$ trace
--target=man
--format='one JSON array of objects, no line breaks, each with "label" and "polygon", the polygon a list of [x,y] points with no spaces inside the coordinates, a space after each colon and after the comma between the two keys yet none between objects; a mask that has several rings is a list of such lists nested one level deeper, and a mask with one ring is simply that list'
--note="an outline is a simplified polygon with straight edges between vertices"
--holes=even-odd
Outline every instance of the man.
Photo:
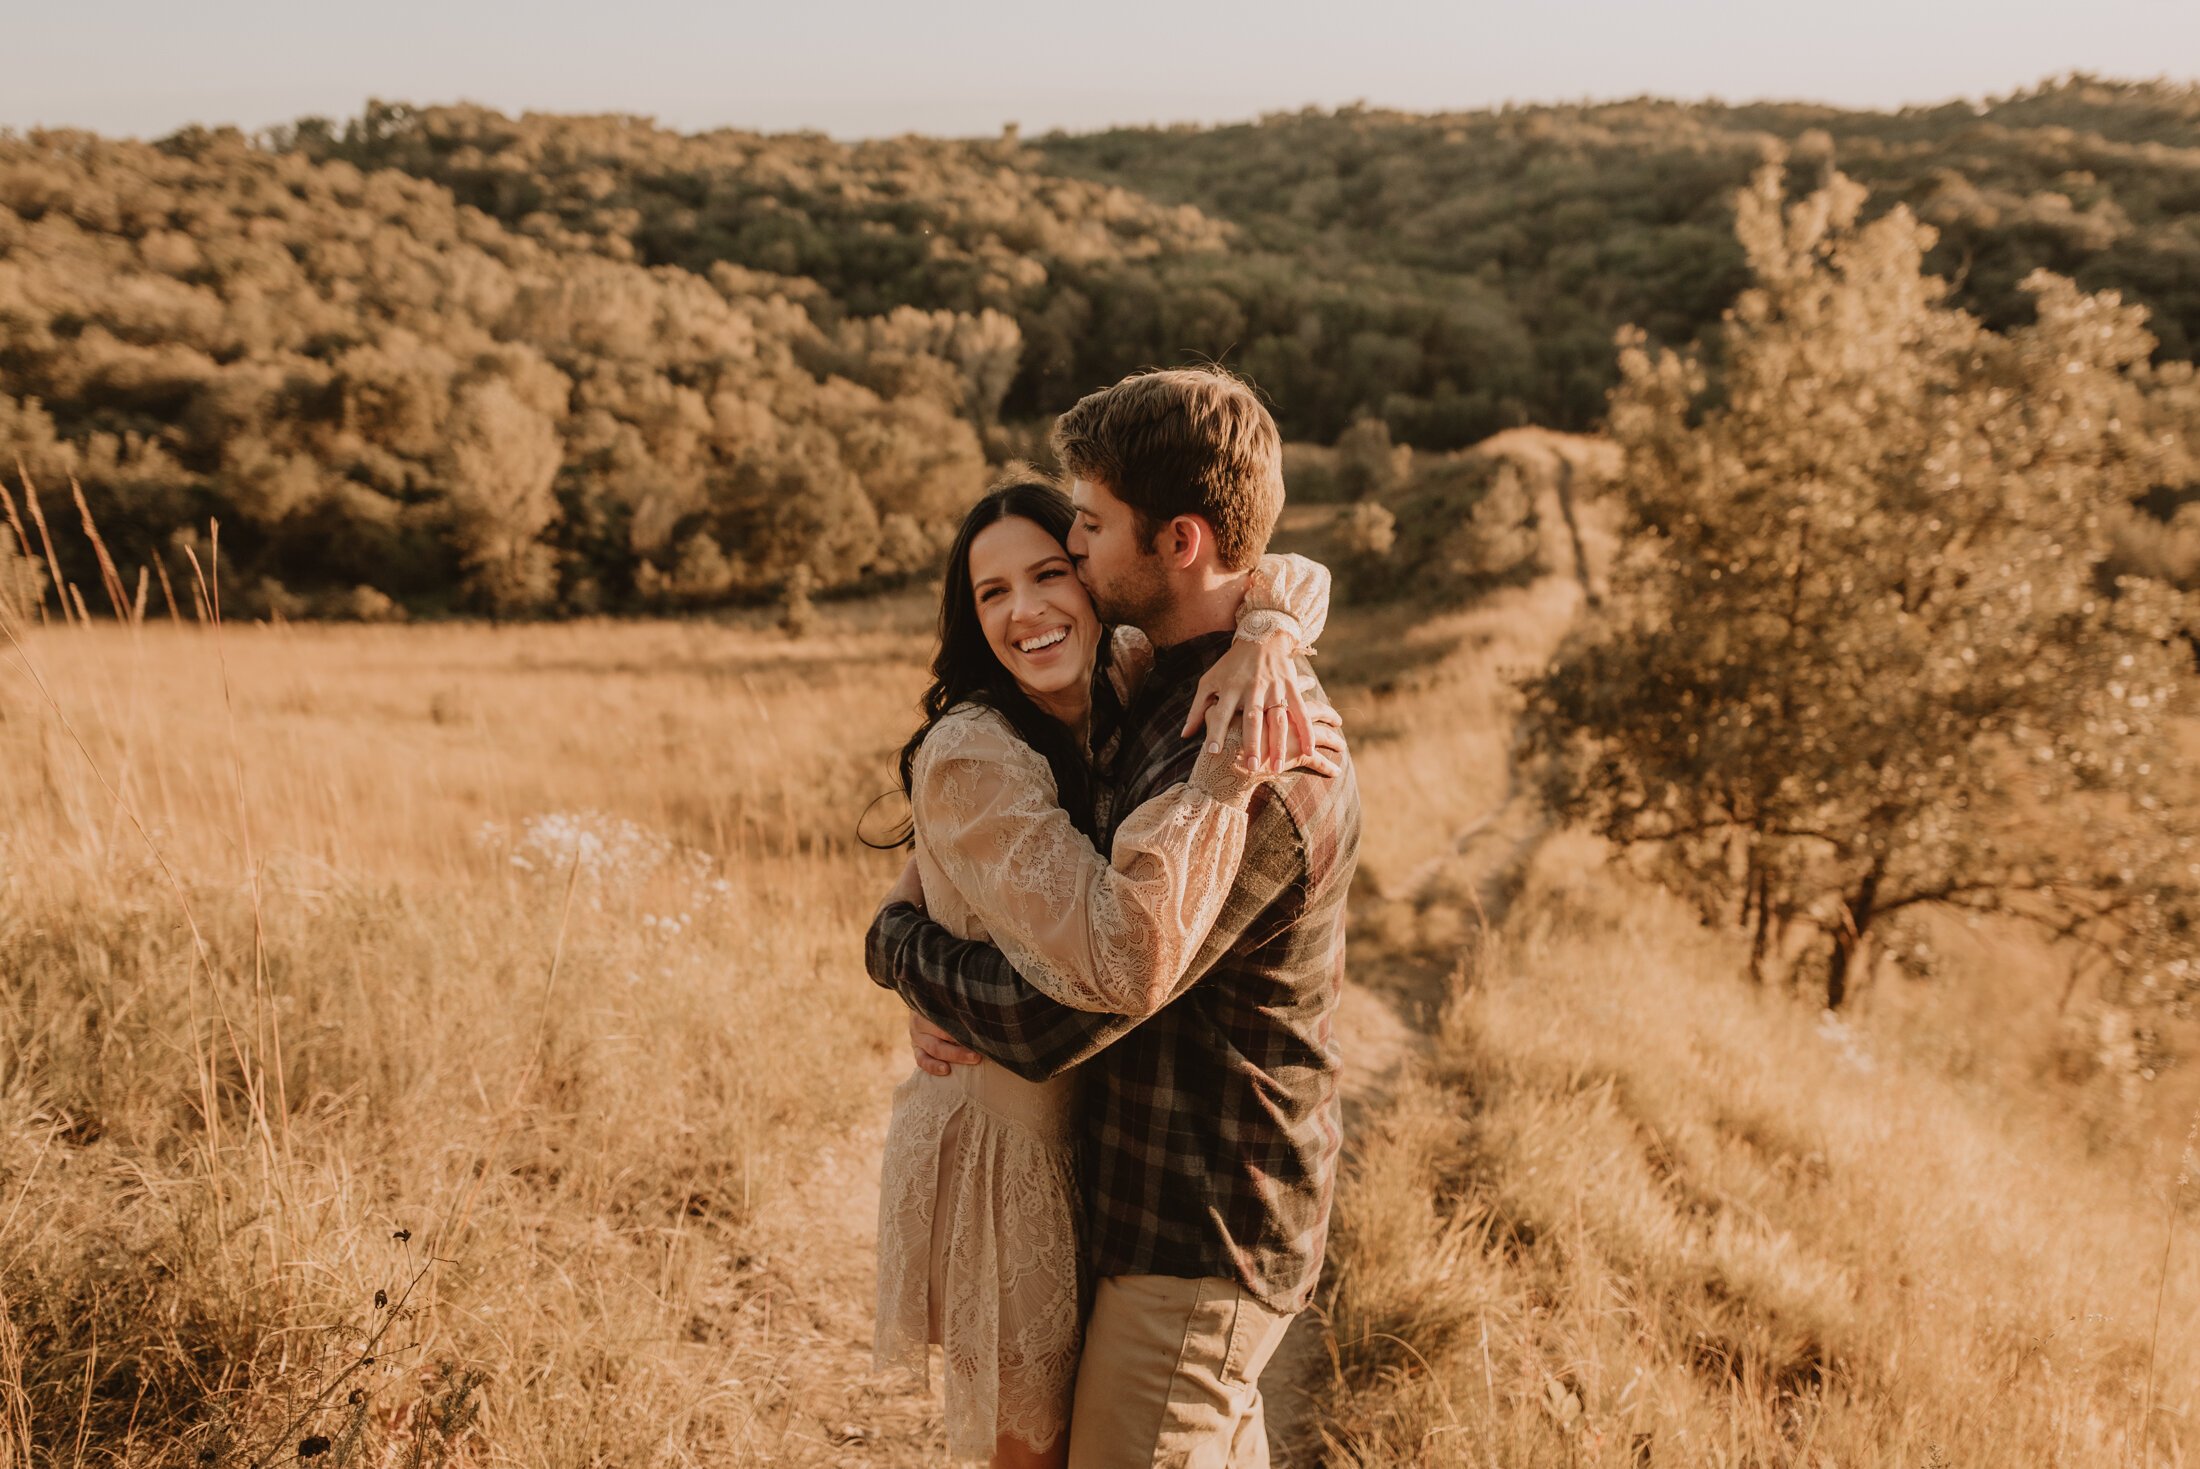
[{"label": "man", "polygon": [[[1340,1141],[1338,1065],[1330,1030],[1342,975],[1346,894],[1356,859],[1361,813],[1349,759],[1334,778],[1294,771],[1263,786],[1252,802],[1244,862],[1218,922],[1167,1006],[1145,1021],[1068,1010],[1025,983],[991,945],[957,940],[909,901],[888,901],[867,935],[868,970],[914,1009],[920,1064],[995,1062],[1035,1079],[1087,1062],[1081,1101],[1088,1251],[1097,1284],[1074,1401],[1070,1467],[1266,1465],[1268,1452],[1257,1381],[1294,1314],[1309,1304],[1322,1263]],[[1058,421],[1052,438],[1080,512],[1069,546],[1101,617],[1141,627],[1159,650],[1155,666],[1102,753],[1098,828],[1105,851],[1118,818],[1188,777],[1200,744],[1185,737],[1201,675],[1229,647],[1247,575],[1266,545],[1283,503],[1279,438],[1272,418],[1247,386],[1220,370],[1184,369],[1138,374],[1081,401]],[[1246,712],[1279,747],[1286,717],[1282,708]]]}]

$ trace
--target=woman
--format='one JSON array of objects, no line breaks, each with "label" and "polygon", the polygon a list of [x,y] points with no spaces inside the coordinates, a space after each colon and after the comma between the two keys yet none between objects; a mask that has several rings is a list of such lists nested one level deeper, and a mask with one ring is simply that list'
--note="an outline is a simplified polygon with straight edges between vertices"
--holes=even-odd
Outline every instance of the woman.
[{"label": "woman", "polygon": [[[990,939],[1031,983],[1062,1003],[1087,1010],[1143,1016],[1161,1008],[1216,919],[1244,852],[1247,804],[1262,776],[1241,771],[1235,743],[1202,752],[1190,781],[1122,818],[1109,857],[1094,849],[1089,755],[1095,732],[1132,692],[1154,656],[1142,633],[1100,625],[1064,545],[1075,513],[1065,495],[1033,473],[989,493],[970,510],[948,558],[933,683],[923,702],[925,721],[901,753],[902,784],[911,802],[916,867],[930,916],[961,938]],[[882,1174],[877,1362],[926,1371],[928,1342],[944,1346],[949,1450],[1006,1469],[1063,1464],[1078,1349],[1080,1264],[1072,1156],[1073,1077],[1033,1084],[994,1064],[940,1078],[918,1071],[896,1091]],[[1263,557],[1240,612],[1309,647],[1326,619],[1328,572],[1302,557]],[[1259,659],[1241,640],[1216,681],[1234,708]],[[1328,766],[1320,750],[1293,755],[1287,768]]]}]

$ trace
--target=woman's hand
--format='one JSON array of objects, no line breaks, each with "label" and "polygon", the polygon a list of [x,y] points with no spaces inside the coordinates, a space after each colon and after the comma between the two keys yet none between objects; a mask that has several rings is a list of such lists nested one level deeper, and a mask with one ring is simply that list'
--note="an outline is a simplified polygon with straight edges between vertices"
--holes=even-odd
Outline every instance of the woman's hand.
[{"label": "woman's hand", "polygon": [[1341,713],[1324,701],[1306,706],[1314,738],[1313,748],[1309,751],[1292,750],[1288,754],[1285,769],[1304,768],[1331,779],[1343,772],[1339,762],[1346,752]]},{"label": "woman's hand", "polygon": [[1296,732],[1286,729],[1283,749],[1273,758],[1274,770],[1257,770],[1244,757],[1241,738],[1235,730],[1225,738],[1221,752],[1205,751],[1198,756],[1188,778],[1192,785],[1220,803],[1245,809],[1255,791],[1275,773],[1303,770],[1331,779],[1341,774],[1345,746],[1341,717],[1328,703],[1318,700],[1307,707],[1315,743],[1311,748],[1299,748]]},{"label": "woman's hand", "polygon": [[1183,733],[1187,738],[1199,733],[1204,722],[1207,751],[1218,753],[1234,719],[1242,712],[1246,720],[1240,763],[1249,771],[1284,770],[1289,751],[1311,752],[1317,744],[1298,679],[1296,664],[1297,640],[1291,633],[1278,631],[1259,639],[1240,639],[1201,677]]},{"label": "woman's hand", "polygon": [[1300,747],[1295,729],[1288,731],[1286,745],[1276,756],[1275,769],[1279,771],[1307,770],[1327,778],[1333,778],[1342,773],[1340,761],[1346,751],[1341,714],[1325,701],[1304,706],[1310,722],[1313,739],[1312,747]]}]

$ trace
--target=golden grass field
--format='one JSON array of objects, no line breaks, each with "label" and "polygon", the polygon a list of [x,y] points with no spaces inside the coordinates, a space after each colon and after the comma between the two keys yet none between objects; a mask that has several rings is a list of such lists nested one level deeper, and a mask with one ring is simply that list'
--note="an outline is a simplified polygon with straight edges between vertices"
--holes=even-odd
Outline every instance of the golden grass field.
[{"label": "golden grass field", "polygon": [[[943,1463],[932,1400],[868,1369],[875,1166],[891,1087],[907,1068],[898,1006],[863,977],[860,932],[900,861],[853,840],[913,715],[931,609],[919,594],[827,609],[799,642],[757,622],[367,628],[149,623],[24,629],[0,660],[0,1465],[288,1462],[310,1434],[332,1439],[328,1462],[535,1465],[923,1465]],[[1340,611],[1319,663],[1351,727],[1369,821],[1345,1012],[1352,1154],[1321,1311],[1303,1320],[1269,1390],[1290,1464],[1867,1466],[2187,1465],[2200,1449],[2200,1194],[2185,1123],[2200,1095],[2200,1057],[2136,1089],[2095,1054],[2115,1047],[2064,1013],[2057,964],[1990,930],[1950,931],[1939,981],[1875,980],[1843,1022],[1745,983],[1741,953],[1574,833],[1549,831],[1510,785],[1511,676],[1547,657],[1583,602],[1570,570],[1442,615]]]}]

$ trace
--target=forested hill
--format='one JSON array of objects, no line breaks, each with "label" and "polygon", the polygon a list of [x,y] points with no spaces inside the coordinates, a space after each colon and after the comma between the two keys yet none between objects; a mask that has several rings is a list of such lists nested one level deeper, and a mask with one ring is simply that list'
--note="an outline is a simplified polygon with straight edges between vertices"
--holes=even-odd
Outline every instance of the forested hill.
[{"label": "forested hill", "polygon": [[[1278,115],[1238,127],[1127,130],[1046,138],[1039,146],[1052,167],[1184,203],[1240,226],[1239,251],[1291,258],[1303,274],[1346,282],[1398,272],[1432,303],[1475,303],[1499,318],[1482,332],[1453,333],[1439,310],[1419,335],[1320,333],[1261,313],[1247,291],[1237,360],[1287,403],[1322,402],[1320,430],[1362,407],[1386,414],[1401,439],[1442,445],[1482,434],[1515,417],[1576,429],[1594,424],[1613,376],[1612,330],[1633,322],[1663,341],[1687,340],[1719,316],[1743,281],[1731,197],[1776,139],[1808,180],[1829,160],[1873,190],[1872,212],[1904,204],[1941,233],[1928,266],[1958,284],[1955,300],[1999,329],[2031,317],[2020,283],[2036,267],[2067,275],[2087,289],[2116,288],[2150,307],[2163,354],[2190,360],[2200,343],[2200,87],[2073,78],[2001,100],[1880,113],[1783,103],[1738,107],[1653,100],[1427,115],[1357,109]],[[1295,392],[1307,380],[1339,391]]]},{"label": "forested hill", "polygon": [[[63,132],[0,137],[0,467],[18,456],[49,491],[77,477],[122,562],[189,574],[177,540],[216,514],[245,608],[370,615],[460,607],[509,612],[693,606],[773,595],[790,582],[849,587],[923,566],[990,461],[1028,450],[1043,417],[1134,366],[1211,356],[1244,369],[1270,393],[1289,437],[1326,443],[1366,416],[1420,449],[1457,448],[1518,422],[1593,427],[1613,376],[1613,331],[1632,321],[1668,343],[1694,339],[1743,284],[1731,196],[1766,150],[1784,142],[1805,177],[1829,160],[1941,228],[1935,264],[1993,325],[2029,310],[2016,282],[2042,265],[2147,303],[2165,356],[2190,357],[2200,337],[2200,89],[2071,80],[1993,103],[1884,114],[1639,102],[1424,116],[1344,109],[1221,128],[842,144],[815,135],[677,134],[636,118],[527,115],[379,104],[343,125],[309,119],[260,139],[194,128],[149,145]],[[42,573],[0,532],[0,594],[21,603]],[[62,574],[95,586],[89,551],[60,536]]]},{"label": "forested hill", "polygon": [[1613,374],[1613,331],[1632,322],[1662,341],[1687,341],[1716,319],[1744,282],[1731,196],[1776,141],[1806,178],[1830,160],[1874,190],[1875,210],[1903,203],[1942,232],[1932,267],[1959,283],[1958,300],[1999,328],[2029,317],[2019,281],[2043,267],[2148,303],[2166,355],[2189,358],[2200,341],[2200,88],[2070,79],[1995,102],[1878,113],[1798,105],[1729,106],[1653,101],[1422,115],[1352,109],[1279,115],[1248,124],[961,142],[911,138],[841,146],[816,136],[678,135],[617,118],[501,118],[471,109],[376,110],[342,135],[308,126],[295,146],[430,177],[510,225],[542,218],[628,250],[639,261],[701,270],[717,259],[818,281],[847,310],[873,314],[900,305],[1013,314],[1025,334],[1021,363],[1002,406],[1012,418],[1054,413],[1083,388],[1139,364],[1208,356],[1238,364],[1274,396],[1292,437],[1328,442],[1359,415],[1382,415],[1402,442],[1451,449],[1525,421],[1581,430],[1598,422]]}]

